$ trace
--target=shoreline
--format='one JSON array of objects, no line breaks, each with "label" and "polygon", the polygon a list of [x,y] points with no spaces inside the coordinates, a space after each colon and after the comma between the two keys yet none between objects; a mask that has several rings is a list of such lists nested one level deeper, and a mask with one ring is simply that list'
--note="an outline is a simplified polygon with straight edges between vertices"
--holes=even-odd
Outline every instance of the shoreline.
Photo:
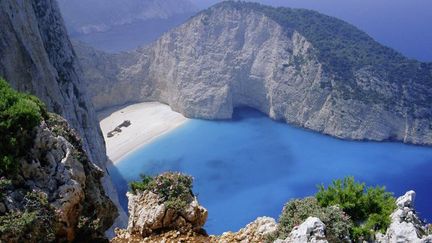
[{"label": "shoreline", "polygon": [[[157,138],[185,124],[189,119],[185,117],[181,114],[171,110],[170,106],[157,102],[143,102],[124,106],[106,109],[98,113],[101,128],[106,145],[107,155],[114,165],[118,163],[128,155],[153,141]],[[125,121],[130,121],[130,126],[121,127],[121,132],[114,132],[112,137],[108,137],[108,133],[112,131]]]}]

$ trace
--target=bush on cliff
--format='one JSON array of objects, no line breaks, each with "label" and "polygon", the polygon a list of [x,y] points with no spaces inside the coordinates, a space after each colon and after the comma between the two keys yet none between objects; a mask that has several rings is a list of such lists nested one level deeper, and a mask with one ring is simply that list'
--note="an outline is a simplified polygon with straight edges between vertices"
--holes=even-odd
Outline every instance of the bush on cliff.
[{"label": "bush on cliff", "polygon": [[385,232],[390,223],[390,215],[395,209],[395,199],[391,193],[385,191],[384,187],[366,187],[364,183],[356,182],[353,177],[347,177],[341,180],[335,180],[327,188],[321,185],[318,192],[315,196],[302,199],[291,200],[285,205],[279,220],[278,228],[276,232],[268,236],[267,242],[272,242],[276,239],[286,239],[295,226],[302,224],[309,217],[318,217],[326,226],[326,237],[329,242],[349,242],[350,239],[359,242],[371,240],[371,236],[378,231]]},{"label": "bush on cliff", "polygon": [[352,224],[350,217],[339,208],[334,206],[326,207],[321,207],[315,197],[309,197],[304,199],[297,199],[289,201],[284,207],[279,219],[278,229],[274,234],[269,236],[268,241],[272,242],[276,239],[286,239],[295,226],[302,224],[307,218],[311,216],[320,218],[326,226],[326,237],[331,242],[342,242],[350,236],[350,231]]},{"label": "bush on cliff", "polygon": [[351,230],[351,237],[356,240],[368,240],[373,232],[378,231],[384,232],[390,224],[390,215],[395,209],[395,199],[390,192],[386,192],[385,187],[370,187],[366,188],[365,184],[356,182],[353,177],[348,177],[341,180],[335,180],[331,185],[326,188],[322,185],[319,187],[319,191],[316,195],[317,200],[322,207],[335,206],[339,207],[350,216],[354,224]]},{"label": "bush on cliff", "polygon": [[176,210],[181,210],[185,208],[193,199],[192,185],[193,179],[192,177],[180,173],[168,172],[155,177],[141,175],[141,181],[129,183],[132,193],[137,194],[137,192],[140,192],[148,190],[158,195],[163,203],[169,208]]},{"label": "bush on cliff", "polygon": [[6,176],[15,174],[18,166],[17,159],[25,155],[27,151],[30,147],[32,142],[31,135],[33,128],[40,124],[41,120],[48,114],[43,103],[36,97],[26,94],[20,93],[12,89],[6,81],[0,78],[0,133],[2,137],[0,141],[0,176]]}]

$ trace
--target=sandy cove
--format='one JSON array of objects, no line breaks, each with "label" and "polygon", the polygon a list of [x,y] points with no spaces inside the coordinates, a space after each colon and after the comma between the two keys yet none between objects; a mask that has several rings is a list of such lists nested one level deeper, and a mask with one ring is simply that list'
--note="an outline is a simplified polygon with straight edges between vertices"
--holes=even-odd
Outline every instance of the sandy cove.
[{"label": "sandy cove", "polygon": [[[108,156],[114,164],[119,162],[123,158],[130,153],[151,142],[158,137],[171,131],[186,123],[189,119],[184,117],[182,114],[175,112],[167,105],[156,102],[145,102],[121,107],[113,108],[100,112],[98,115],[100,119],[100,124],[106,144],[107,152]],[[126,119],[132,123],[127,127],[122,127],[120,133],[115,133],[113,137],[108,137],[108,133],[124,122]]]}]

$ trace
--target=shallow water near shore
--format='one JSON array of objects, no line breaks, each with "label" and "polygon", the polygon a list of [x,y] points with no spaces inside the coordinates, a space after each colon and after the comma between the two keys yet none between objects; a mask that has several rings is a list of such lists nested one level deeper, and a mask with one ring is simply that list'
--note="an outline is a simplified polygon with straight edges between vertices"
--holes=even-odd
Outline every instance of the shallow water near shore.
[{"label": "shallow water near shore", "polygon": [[332,180],[350,175],[355,176],[356,180],[363,181],[370,185],[386,185],[387,189],[399,196],[411,189],[417,191],[416,208],[422,218],[432,221],[432,148],[408,145],[400,143],[384,143],[344,141],[277,122],[254,110],[248,109],[238,109],[232,121],[215,121],[193,120],[136,151],[115,165],[110,171],[118,190],[122,206],[127,209],[127,200],[125,196],[127,189],[127,182],[139,179],[141,173],[154,175],[166,171],[180,171],[194,176],[194,191],[198,196],[199,202],[209,210],[209,216],[205,228],[209,234],[219,234],[226,231],[236,231],[260,216],[270,216],[277,219],[284,205],[288,200],[313,195],[317,191],[316,186],[322,183],[328,185]]}]

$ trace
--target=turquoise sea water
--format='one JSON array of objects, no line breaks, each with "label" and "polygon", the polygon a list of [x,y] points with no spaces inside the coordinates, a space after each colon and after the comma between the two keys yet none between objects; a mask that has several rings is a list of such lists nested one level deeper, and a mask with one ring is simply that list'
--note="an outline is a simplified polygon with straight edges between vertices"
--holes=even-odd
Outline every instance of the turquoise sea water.
[{"label": "turquoise sea water", "polygon": [[194,190],[201,204],[209,210],[209,217],[205,229],[212,234],[218,234],[228,230],[236,231],[259,216],[269,216],[277,218],[285,202],[291,199],[313,195],[316,191],[316,186],[321,183],[328,184],[334,179],[350,175],[370,185],[385,185],[398,196],[413,188],[417,193],[416,208],[423,218],[432,219],[432,148],[406,145],[399,143],[385,143],[344,141],[277,122],[270,119],[256,111],[248,109],[236,110],[235,118],[231,121],[213,121],[193,120],[172,132],[160,138],[127,157],[109,170],[119,190],[122,206],[127,207],[125,194],[127,190],[127,182],[138,179],[140,173],[155,174],[166,171],[182,171],[195,177]]}]

